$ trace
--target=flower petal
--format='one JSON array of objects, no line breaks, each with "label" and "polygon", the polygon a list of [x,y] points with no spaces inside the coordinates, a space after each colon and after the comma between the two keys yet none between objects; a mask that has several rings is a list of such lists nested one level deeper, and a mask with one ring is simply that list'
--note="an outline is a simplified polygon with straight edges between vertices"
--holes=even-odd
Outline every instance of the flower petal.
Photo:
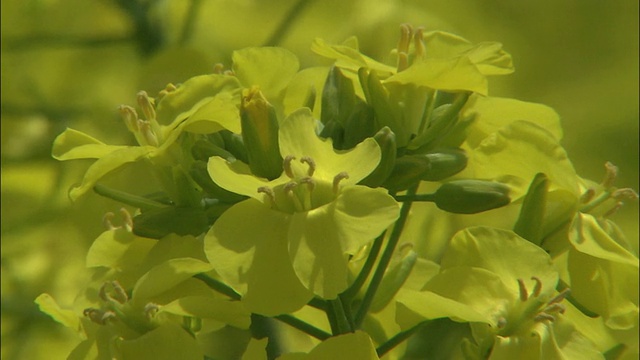
[{"label": "flower petal", "polygon": [[67,128],[64,132],[56,137],[53,144],[52,155],[55,159],[60,161],[77,159],[100,158],[120,149],[127,147],[125,146],[108,145],[82,132],[69,128]]},{"label": "flower petal", "polygon": [[283,184],[290,180],[284,173],[280,178],[269,181],[267,179],[259,178],[253,175],[247,164],[237,160],[233,162],[229,162],[219,157],[210,157],[208,163],[207,168],[209,174],[214,182],[219,186],[234,193],[251,197],[259,201],[263,202],[265,196],[257,191],[259,187],[267,186],[272,188],[280,184]]},{"label": "flower petal", "polygon": [[289,234],[289,250],[291,261],[298,277],[306,287],[324,298],[334,298],[347,287],[348,270],[347,263],[349,254],[353,254],[362,246],[371,241],[396,220],[399,214],[399,205],[382,189],[372,189],[362,186],[345,187],[334,202],[306,213],[296,213],[292,219]]},{"label": "flower petal", "polygon": [[[373,171],[377,166],[380,160],[381,152],[376,142],[371,138],[366,139],[354,148],[348,151],[338,151],[334,150],[330,139],[321,140],[316,134],[316,122],[308,108],[301,108],[288,116],[281,124],[279,134],[280,151],[282,156],[293,155],[299,159],[303,156],[311,157],[316,163],[316,170],[315,177],[331,182],[337,174],[344,171],[348,173],[349,177],[340,183],[344,185],[357,183]],[[293,161],[294,171],[305,172],[307,168]]]},{"label": "flower petal", "polygon": [[298,70],[299,66],[299,62],[296,56],[291,52],[283,48],[273,47],[252,47],[232,52],[233,71],[244,87],[250,87],[257,84],[270,102],[279,97],[281,93]]},{"label": "flower petal", "polygon": [[[268,316],[273,316],[294,311],[305,305],[314,296],[300,282],[294,272],[288,257],[286,231],[291,220],[289,215],[272,210],[256,200],[250,199],[233,206],[218,219],[205,237],[205,252],[209,260],[225,282],[244,295],[242,301],[250,311]],[[251,226],[246,225],[250,218]]]}]

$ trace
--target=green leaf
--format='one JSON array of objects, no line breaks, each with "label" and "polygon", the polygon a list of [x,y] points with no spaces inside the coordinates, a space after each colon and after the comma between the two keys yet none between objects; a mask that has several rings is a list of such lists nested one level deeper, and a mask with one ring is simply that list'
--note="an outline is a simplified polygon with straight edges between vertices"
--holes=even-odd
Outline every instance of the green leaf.
[{"label": "green leaf", "polygon": [[57,160],[61,161],[79,159],[100,158],[120,149],[125,148],[125,146],[121,146],[107,145],[96,139],[82,132],[67,127],[64,132],[57,136],[53,143],[52,156]]},{"label": "green leaf", "polygon": [[231,301],[224,299],[213,298],[208,296],[187,296],[178,299],[161,307],[160,312],[166,312],[178,315],[195,317],[200,318],[211,318],[242,329],[248,329],[251,323],[250,314],[242,305],[239,301]]},{"label": "green leaf", "polygon": [[174,258],[154,267],[141,277],[136,283],[133,289],[132,300],[139,304],[143,304],[148,299],[170,289],[180,283],[188,279],[193,275],[209,271],[213,268],[211,264],[192,258]]},{"label": "green leaf", "polygon": [[233,64],[232,68],[234,73],[243,85],[248,88],[256,84],[265,95],[269,101],[273,101],[279,97],[299,68],[299,62],[296,56],[291,52],[283,48],[273,47],[250,47],[238,51],[234,51],[232,56]]},{"label": "green leaf", "polygon": [[75,331],[84,338],[86,337],[79,317],[74,311],[62,309],[52,297],[46,293],[42,293],[34,301],[38,306],[40,311],[48,315],[59,323]]},{"label": "green leaf", "polygon": [[116,340],[116,345],[120,349],[123,359],[157,360],[162,359],[202,360],[204,356],[197,341],[178,325],[171,323],[167,323],[133,340]]}]

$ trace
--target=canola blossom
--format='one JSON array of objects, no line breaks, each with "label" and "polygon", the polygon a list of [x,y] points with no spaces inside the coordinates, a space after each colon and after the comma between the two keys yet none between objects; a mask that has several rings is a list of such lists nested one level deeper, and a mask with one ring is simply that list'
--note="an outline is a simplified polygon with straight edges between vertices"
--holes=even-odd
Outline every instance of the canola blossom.
[{"label": "canola blossom", "polygon": [[[301,70],[297,55],[280,47],[252,47],[234,51],[228,71],[219,63],[212,74],[196,75],[177,85],[170,84],[154,98],[141,91],[137,97],[140,113],[125,104],[118,110],[137,145],[109,145],[79,130],[67,129],[54,141],[52,155],[58,160],[94,159],[80,183],[68,193],[73,201],[91,191],[122,204],[122,225],[115,226],[112,212],[103,219],[106,230],[93,242],[85,259],[91,279],[72,306],[62,306],[47,293],[36,298],[40,310],[78,334],[78,342],[69,359],[416,359],[630,359],[638,355],[638,253],[610,217],[624,204],[639,199],[634,189],[616,187],[617,166],[606,163],[604,180],[598,183],[579,177],[561,143],[563,135],[559,114],[546,105],[488,95],[490,77],[513,73],[512,57],[496,42],[471,43],[458,35],[402,25],[391,65],[362,54],[355,37],[336,45],[317,38],[310,49],[326,61],[322,65]],[[127,165],[138,168],[145,178],[129,182],[150,182],[146,191],[111,186],[110,176]]]}]

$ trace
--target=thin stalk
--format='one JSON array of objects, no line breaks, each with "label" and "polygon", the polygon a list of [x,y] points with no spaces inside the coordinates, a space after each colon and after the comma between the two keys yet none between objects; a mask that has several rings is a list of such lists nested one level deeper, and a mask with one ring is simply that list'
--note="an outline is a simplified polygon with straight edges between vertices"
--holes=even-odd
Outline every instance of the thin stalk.
[{"label": "thin stalk", "polygon": [[137,208],[146,209],[157,209],[167,207],[167,205],[136,195],[135,195],[118,190],[110,188],[106,186],[100,184],[96,184],[93,189],[96,193],[100,195],[111,199]]},{"label": "thin stalk", "polygon": [[303,332],[320,340],[325,340],[332,336],[328,333],[293,316],[285,314],[274,317],[282,322],[287,324]]},{"label": "thin stalk", "polygon": [[375,239],[373,243],[367,258],[360,272],[357,277],[348,289],[341,294],[344,302],[347,303],[356,295],[370,274],[376,259],[381,249],[386,233],[385,230],[379,237]]},{"label": "thin stalk", "polygon": [[351,326],[346,314],[340,297],[333,300],[327,300],[327,313],[331,313],[333,318],[335,321],[334,328],[332,328],[333,335],[339,335],[348,333],[353,331],[352,330]]},{"label": "thin stalk", "polygon": [[405,331],[400,332],[379,346],[376,350],[377,356],[381,357],[385,354],[390,351],[398,345],[409,338],[411,336],[425,324],[429,321],[424,321]]},{"label": "thin stalk", "polygon": [[611,192],[608,190],[606,190],[598,196],[598,197],[587,204],[580,208],[580,212],[585,213],[587,213],[594,209],[601,204],[607,200],[611,197]]},{"label": "thin stalk", "polygon": [[410,199],[403,203],[398,220],[396,222],[384,252],[381,257],[378,265],[356,315],[355,320],[356,329],[360,328],[365,317],[368,311],[389,263],[397,245],[408,216],[412,202],[411,198],[415,193],[419,184],[415,184],[407,190],[407,196]]},{"label": "thin stalk", "polygon": [[214,290],[218,292],[228,296],[234,300],[241,300],[241,295],[239,294],[229,286],[218,280],[201,273],[202,274],[197,274],[192,277],[199,279],[204,282],[208,286]]},{"label": "thin stalk", "polygon": [[308,302],[310,303],[306,304],[317,309],[325,311],[327,306],[326,301],[318,297],[314,297]]},{"label": "thin stalk", "polygon": [[278,27],[267,41],[265,42],[264,46],[275,46],[279,45],[286,33],[288,32],[295,21],[299,16],[307,5],[312,1],[308,0],[299,0],[289,11],[283,18]]},{"label": "thin stalk", "polygon": [[191,0],[189,7],[189,9],[184,21],[180,38],[180,44],[185,45],[190,37],[192,36],[193,30],[196,22],[196,18],[198,14],[198,10],[201,4],[201,0]]}]

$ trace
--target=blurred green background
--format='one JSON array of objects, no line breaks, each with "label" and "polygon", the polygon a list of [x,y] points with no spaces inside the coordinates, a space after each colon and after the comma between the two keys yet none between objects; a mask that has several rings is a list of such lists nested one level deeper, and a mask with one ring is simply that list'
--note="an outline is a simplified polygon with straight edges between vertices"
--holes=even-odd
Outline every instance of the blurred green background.
[{"label": "blurred green background", "polygon": [[[85,280],[84,256],[90,243],[103,229],[101,221],[103,213],[120,209],[118,204],[90,194],[72,205],[67,198],[68,187],[79,181],[88,163],[58,163],[50,158],[51,142],[67,126],[92,134],[105,142],[123,144],[132,140],[115,111],[119,103],[134,104],[136,91],[145,89],[153,96],[169,82],[178,83],[193,75],[210,72],[216,62],[229,64],[231,51],[238,48],[268,44],[284,46],[298,54],[304,67],[321,62],[308,48],[315,36],[334,43],[356,34],[365,53],[386,60],[397,39],[400,22],[454,32],[474,42],[499,40],[513,57],[517,72],[509,76],[490,80],[491,94],[550,105],[562,116],[565,132],[563,143],[579,174],[598,181],[604,176],[604,163],[609,160],[621,168],[617,186],[638,188],[638,0],[563,0],[487,0],[483,1],[357,0],[268,1],[248,0],[7,0],[1,2],[2,52],[1,56],[2,248],[2,359],[40,359],[63,358],[80,339],[38,312],[32,300],[43,291],[52,294],[63,306],[70,306]],[[632,202],[613,217],[638,247],[638,204]],[[145,184],[132,183],[127,173],[111,176],[111,183],[143,192]],[[279,35],[274,35],[284,22],[288,24]]]}]

